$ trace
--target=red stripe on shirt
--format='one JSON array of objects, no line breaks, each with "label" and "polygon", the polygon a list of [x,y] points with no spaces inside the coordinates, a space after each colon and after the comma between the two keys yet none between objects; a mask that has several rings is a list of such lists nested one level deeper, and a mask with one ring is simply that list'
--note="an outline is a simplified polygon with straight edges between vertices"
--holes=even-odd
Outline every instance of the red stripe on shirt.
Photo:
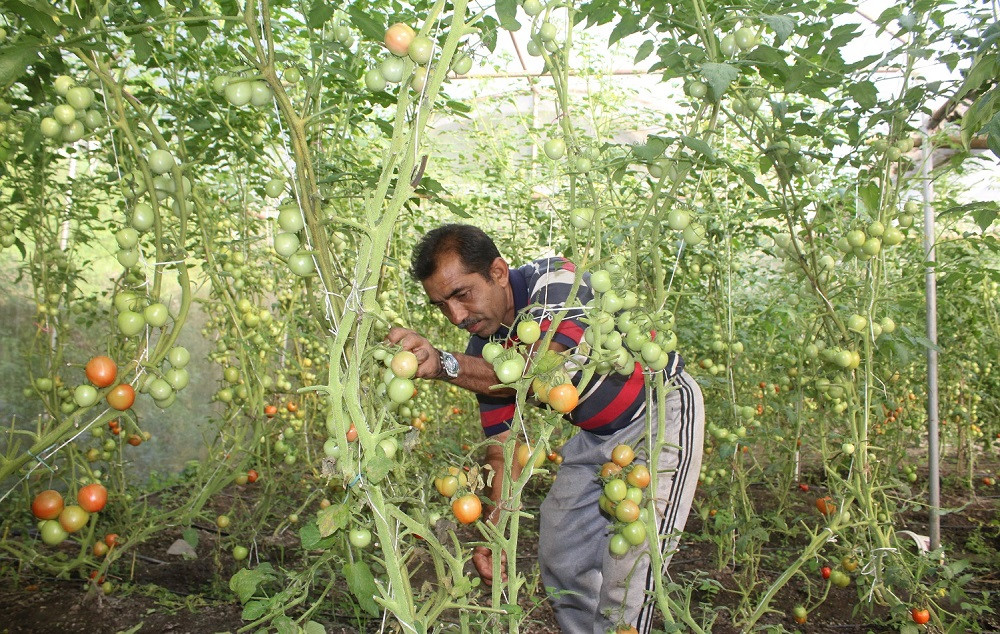
[{"label": "red stripe on shirt", "polygon": [[485,410],[480,407],[481,422],[483,427],[485,428],[504,423],[513,419],[515,412],[515,404],[512,404],[500,406],[495,409]]},{"label": "red stripe on shirt", "polygon": [[[563,319],[560,322],[556,332],[560,334],[571,338],[576,345],[583,339],[584,329],[579,323],[569,319]],[[551,324],[551,320],[545,319],[540,324],[542,335],[547,332]]]},{"label": "red stripe on shirt", "polygon": [[625,412],[635,401],[644,386],[644,379],[640,364],[636,363],[634,372],[616,396],[604,409],[585,421],[576,421],[577,425],[586,430],[596,429],[613,421]]},{"label": "red stripe on shirt", "polygon": [[562,267],[563,269],[571,272],[575,272],[576,270],[575,264],[570,261],[566,259],[562,259]]}]

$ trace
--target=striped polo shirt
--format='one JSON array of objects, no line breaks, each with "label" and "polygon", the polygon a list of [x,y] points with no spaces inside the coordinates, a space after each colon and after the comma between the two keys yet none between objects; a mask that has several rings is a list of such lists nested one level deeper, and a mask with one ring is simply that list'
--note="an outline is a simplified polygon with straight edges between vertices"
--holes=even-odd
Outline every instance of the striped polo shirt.
[{"label": "striped polo shirt", "polygon": [[[562,316],[552,341],[565,345],[572,353],[582,340],[587,325],[581,320],[584,314],[583,308],[594,296],[589,284],[589,273],[585,273],[577,292],[576,301],[567,302],[575,277],[575,265],[564,258],[545,258],[508,271],[517,314],[530,305],[529,313],[540,324],[543,337],[556,315]],[[582,371],[575,372],[570,378],[581,396],[577,407],[563,418],[589,432],[605,435],[623,428],[643,415],[645,407],[644,376],[640,364],[636,363],[633,372],[627,377],[615,371],[605,375],[594,374],[587,386],[581,388]],[[477,394],[482,426],[487,437],[509,430],[515,415],[516,397]],[[502,326],[490,339],[471,335],[465,354],[481,357],[484,346],[492,339],[508,347],[517,344],[517,335],[510,329]],[[683,370],[683,359],[672,351],[668,363],[663,372],[668,381],[676,376]]]}]

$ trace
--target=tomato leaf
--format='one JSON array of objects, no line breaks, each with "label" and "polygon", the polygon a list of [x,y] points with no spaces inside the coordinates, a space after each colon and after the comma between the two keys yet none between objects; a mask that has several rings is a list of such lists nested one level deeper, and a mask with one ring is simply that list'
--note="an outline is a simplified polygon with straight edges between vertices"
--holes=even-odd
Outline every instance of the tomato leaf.
[{"label": "tomato leaf", "polygon": [[877,103],[877,90],[873,82],[869,81],[865,81],[851,84],[846,88],[848,93],[858,104],[862,108],[866,110],[874,108]]},{"label": "tomato leaf", "polygon": [[653,40],[646,40],[638,49],[634,58],[634,63],[639,63],[648,57],[654,51],[654,44]]},{"label": "tomato leaf", "polygon": [[38,41],[34,38],[24,38],[27,42],[8,47],[0,53],[0,87],[8,86],[20,77],[31,63],[38,58],[38,49],[34,43]]},{"label": "tomato leaf", "polygon": [[495,6],[498,20],[501,27],[509,31],[516,31],[522,27],[516,18],[517,4],[517,0],[497,0]]},{"label": "tomato leaf", "polygon": [[367,564],[361,560],[356,562],[345,564],[343,572],[349,588],[357,600],[360,607],[371,615],[376,616],[379,612],[379,607],[373,598],[379,594],[374,578]]},{"label": "tomato leaf", "polygon": [[1000,113],[997,113],[983,129],[987,136],[987,144],[990,150],[1000,159]]},{"label": "tomato leaf", "polygon": [[365,465],[365,474],[369,482],[376,483],[381,482],[388,474],[394,465],[393,461],[387,458],[380,447],[376,449],[375,456],[367,461]]},{"label": "tomato leaf", "polygon": [[199,541],[199,531],[191,527],[189,527],[182,532],[182,538],[193,548],[197,548]]},{"label": "tomato leaf", "polygon": [[870,183],[864,186],[858,188],[858,202],[861,203],[869,218],[879,218],[880,196],[880,192],[878,187],[874,183]]},{"label": "tomato leaf", "polygon": [[494,52],[497,44],[497,32],[499,24],[492,16],[484,16],[481,21],[482,25],[480,28],[480,37],[483,44],[490,52]]},{"label": "tomato leaf", "polygon": [[256,592],[259,585],[275,578],[273,568],[270,564],[265,562],[252,569],[243,569],[234,574],[230,580],[229,587],[238,597],[241,603],[246,603]]},{"label": "tomato leaf", "polygon": [[758,181],[753,173],[744,167],[728,161],[725,161],[726,165],[738,175],[739,175],[748,186],[764,200],[769,200],[768,190]]},{"label": "tomato leaf", "polygon": [[346,505],[340,504],[335,504],[319,511],[317,515],[317,526],[322,537],[326,537],[347,526],[350,519],[350,513]]},{"label": "tomato leaf", "polygon": [[333,537],[323,537],[316,523],[307,523],[300,529],[299,534],[302,550],[308,550],[325,549],[333,544]]},{"label": "tomato leaf", "polygon": [[703,140],[698,138],[685,135],[681,137],[683,144],[694,151],[705,156],[708,160],[713,161],[715,160],[715,155],[710,145]]},{"label": "tomato leaf", "polygon": [[356,6],[350,6],[347,11],[353,25],[358,28],[362,35],[367,39],[373,40],[380,43],[384,38],[386,26],[373,18]]},{"label": "tomato leaf", "polygon": [[795,20],[789,16],[769,15],[765,15],[761,17],[776,34],[776,44],[780,45],[785,42],[790,35],[794,32],[796,24]]},{"label": "tomato leaf", "polygon": [[639,16],[632,13],[624,13],[619,22],[615,27],[609,37],[608,45],[612,45],[627,36],[639,31],[641,29]]},{"label": "tomato leaf", "polygon": [[274,627],[277,634],[298,634],[299,628],[289,616],[282,615],[273,619],[270,626]]},{"label": "tomato leaf", "polygon": [[307,26],[314,29],[320,28],[334,15],[335,8],[327,2],[314,2],[308,13],[307,20]]},{"label": "tomato leaf", "polygon": [[255,620],[264,615],[270,606],[270,602],[261,600],[251,600],[245,604],[241,616],[244,621],[250,621]]},{"label": "tomato leaf", "polygon": [[150,56],[152,52],[152,48],[147,38],[141,33],[135,33],[131,35],[132,46],[134,53],[134,59],[136,63],[141,64],[145,62]]},{"label": "tomato leaf", "polygon": [[310,620],[302,627],[304,634],[326,634],[326,628],[321,624],[317,622]]},{"label": "tomato leaf", "polygon": [[709,84],[713,92],[716,97],[723,95],[728,89],[730,84],[738,79],[739,75],[738,69],[731,65],[723,63],[705,62],[701,64],[700,73]]}]

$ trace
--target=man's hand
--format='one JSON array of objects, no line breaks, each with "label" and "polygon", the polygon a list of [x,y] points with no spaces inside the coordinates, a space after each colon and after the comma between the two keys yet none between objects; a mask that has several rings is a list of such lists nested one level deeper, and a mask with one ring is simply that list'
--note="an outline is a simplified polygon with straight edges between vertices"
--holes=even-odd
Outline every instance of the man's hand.
[{"label": "man's hand", "polygon": [[414,353],[418,362],[416,377],[426,379],[433,379],[438,378],[443,374],[438,350],[425,338],[415,331],[399,327],[392,327],[389,332],[387,338],[390,343],[401,345],[404,350],[408,350]]},{"label": "man's hand", "polygon": [[[481,578],[487,586],[492,586],[493,582],[493,567],[492,552],[488,547],[482,546],[475,546],[473,553],[472,560]],[[506,556],[502,553],[501,572],[503,581],[507,582],[506,565]]]}]

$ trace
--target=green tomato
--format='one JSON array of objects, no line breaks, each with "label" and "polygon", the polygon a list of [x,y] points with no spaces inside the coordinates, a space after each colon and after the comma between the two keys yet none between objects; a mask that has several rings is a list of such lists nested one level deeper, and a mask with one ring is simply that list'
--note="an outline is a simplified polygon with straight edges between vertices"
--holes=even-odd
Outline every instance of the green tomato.
[{"label": "green tomato", "polygon": [[262,81],[255,81],[251,83],[251,91],[250,104],[256,107],[262,107],[270,103],[273,99],[273,92],[266,82]]},{"label": "green tomato", "polygon": [[393,438],[385,438],[380,441],[378,445],[382,450],[386,457],[391,460],[394,459],[398,450],[398,442]]},{"label": "green tomato", "polygon": [[591,271],[590,278],[590,287],[597,293],[603,293],[608,291],[611,289],[612,285],[611,277],[609,272],[602,269]]},{"label": "green tomato", "polygon": [[382,74],[380,68],[374,68],[367,71],[364,76],[364,82],[367,89],[373,92],[379,92],[385,90],[387,85],[387,81]]},{"label": "green tomato", "polygon": [[143,315],[146,321],[150,326],[159,328],[163,326],[167,323],[169,316],[169,312],[166,306],[159,302],[148,305],[143,311]]},{"label": "green tomato", "polygon": [[237,545],[232,550],[232,555],[235,561],[241,561],[247,558],[249,554],[248,550],[245,546]]},{"label": "green tomato", "polygon": [[560,159],[565,155],[566,147],[565,141],[560,138],[546,140],[543,146],[543,150],[545,154],[549,159],[556,160]]},{"label": "green tomato", "polygon": [[117,320],[117,324],[120,332],[126,336],[134,336],[142,332],[145,327],[145,321],[142,315],[131,310],[126,310],[118,314]]},{"label": "green tomato", "polygon": [[156,378],[148,384],[148,392],[153,399],[158,400],[164,400],[173,394],[173,389],[167,381],[161,378]]},{"label": "green tomato", "polygon": [[371,531],[365,528],[359,528],[350,530],[348,535],[350,543],[355,547],[361,549],[366,548],[372,543],[372,535]]},{"label": "green tomato", "polygon": [[63,140],[70,143],[75,142],[82,138],[85,132],[85,127],[81,121],[74,121],[63,128],[61,136]]},{"label": "green tomato", "polygon": [[94,100],[94,92],[89,88],[81,86],[77,86],[72,88],[67,92],[66,97],[68,104],[77,110],[85,110],[93,104]]},{"label": "green tomato", "polygon": [[131,227],[136,230],[142,232],[149,230],[154,225],[155,219],[155,215],[151,206],[146,203],[138,203],[134,206],[131,222]]},{"label": "green tomato", "polygon": [[704,239],[707,231],[703,225],[696,223],[692,223],[683,229],[682,237],[688,245],[693,246],[700,244]]},{"label": "green tomato", "polygon": [[60,524],[58,520],[47,520],[41,523],[40,530],[42,540],[46,545],[55,546],[61,543],[68,537],[68,533]]},{"label": "green tomato", "polygon": [[690,225],[691,221],[691,214],[684,209],[674,208],[667,213],[667,222],[671,229],[675,230],[682,231]]},{"label": "green tomato", "polygon": [[71,88],[75,85],[75,79],[65,75],[59,75],[53,82],[53,87],[56,93],[61,96],[66,96]]},{"label": "green tomato", "polygon": [[379,70],[383,78],[390,83],[399,83],[402,79],[406,69],[406,62],[401,58],[393,56],[389,56],[382,61],[379,67]]},{"label": "green tomato", "polygon": [[492,364],[498,355],[502,353],[504,349],[502,345],[496,342],[490,341],[484,347],[482,353],[482,358],[487,362]]},{"label": "green tomato", "polygon": [[60,104],[55,107],[52,114],[53,118],[62,126],[68,126],[76,121],[76,110],[71,106],[67,104]]},{"label": "green tomato", "polygon": [[90,385],[83,384],[76,387],[74,393],[74,401],[79,407],[84,408],[92,406],[98,399],[98,394],[97,389]]},{"label": "green tomato", "polygon": [[172,154],[168,151],[164,149],[155,149],[149,154],[148,162],[150,170],[156,174],[161,175],[171,171],[175,167],[176,162]]},{"label": "green tomato", "polygon": [[60,136],[62,131],[62,125],[52,117],[44,117],[40,123],[40,133],[47,138],[56,138]]},{"label": "green tomato", "polygon": [[732,34],[728,34],[722,38],[720,42],[720,51],[727,57],[732,57],[735,53],[738,47],[737,46],[735,36]]},{"label": "green tomato", "polygon": [[303,277],[308,277],[314,273],[314,263],[311,255],[299,251],[288,258],[288,265],[290,270],[296,275]]},{"label": "green tomato", "polygon": [[539,38],[544,42],[549,42],[554,40],[558,33],[556,26],[549,22],[545,22],[539,27],[538,34]]},{"label": "green tomato", "polygon": [[699,81],[693,81],[688,83],[687,87],[687,91],[690,96],[696,99],[704,99],[708,93],[708,86],[705,82]]},{"label": "green tomato", "polygon": [[523,344],[530,345],[538,341],[541,335],[540,325],[532,319],[524,319],[517,324],[516,332],[518,338]]},{"label": "green tomato", "polygon": [[134,249],[139,242],[139,232],[131,227],[125,227],[124,229],[120,229],[115,235],[115,240],[118,244],[118,247],[122,249]]},{"label": "green tomato", "polygon": [[177,368],[173,367],[164,372],[164,378],[169,385],[175,390],[183,390],[189,383],[190,377],[188,371],[183,368]]},{"label": "green tomato", "polygon": [[292,66],[284,70],[283,75],[282,74],[284,80],[291,84],[297,83],[301,78],[301,73],[297,67]]},{"label": "green tomato", "polygon": [[609,550],[612,555],[618,557],[624,556],[628,551],[630,547],[629,543],[623,535],[615,533],[611,538],[609,542]]},{"label": "green tomato", "polygon": [[452,70],[458,75],[464,75],[470,72],[473,62],[471,56],[461,53],[456,55],[452,62]]},{"label": "green tomato", "polygon": [[734,33],[735,44],[742,50],[747,50],[755,46],[757,42],[756,35],[753,30],[748,27],[742,27]]},{"label": "green tomato", "polygon": [[570,213],[570,223],[577,229],[587,229],[592,225],[594,212],[592,208],[588,207],[580,207],[573,209]]},{"label": "green tomato", "polygon": [[250,81],[234,80],[228,83],[225,88],[223,93],[225,98],[232,106],[239,107],[246,106],[251,100],[253,96],[253,89]]},{"label": "green tomato", "polygon": [[419,35],[410,42],[407,53],[410,58],[414,63],[422,65],[427,64],[430,60],[433,52],[434,44],[431,39],[423,35]]},{"label": "green tomato", "polygon": [[389,399],[395,403],[400,404],[407,402],[412,398],[414,390],[414,385],[411,379],[396,376],[391,380],[387,388],[387,392]]},{"label": "green tomato", "polygon": [[540,0],[524,0],[522,7],[527,15],[533,17],[539,15],[544,10],[544,6]]},{"label": "green tomato", "polygon": [[647,533],[645,525],[641,519],[632,522],[628,524],[621,530],[621,534],[628,544],[632,546],[639,546],[645,541]]},{"label": "green tomato", "polygon": [[175,368],[183,368],[190,362],[190,354],[188,350],[181,346],[175,346],[169,350],[167,357],[169,363]]},{"label": "green tomato", "polygon": [[264,186],[265,194],[269,197],[274,198],[278,198],[284,193],[285,185],[285,179],[278,177],[269,180]]},{"label": "green tomato", "polygon": [[619,478],[614,478],[606,483],[603,490],[606,497],[611,501],[617,503],[626,498],[628,487],[625,481]]},{"label": "green tomato", "polygon": [[508,384],[520,379],[524,369],[524,360],[520,356],[503,361],[496,370],[497,377],[503,383]]}]

